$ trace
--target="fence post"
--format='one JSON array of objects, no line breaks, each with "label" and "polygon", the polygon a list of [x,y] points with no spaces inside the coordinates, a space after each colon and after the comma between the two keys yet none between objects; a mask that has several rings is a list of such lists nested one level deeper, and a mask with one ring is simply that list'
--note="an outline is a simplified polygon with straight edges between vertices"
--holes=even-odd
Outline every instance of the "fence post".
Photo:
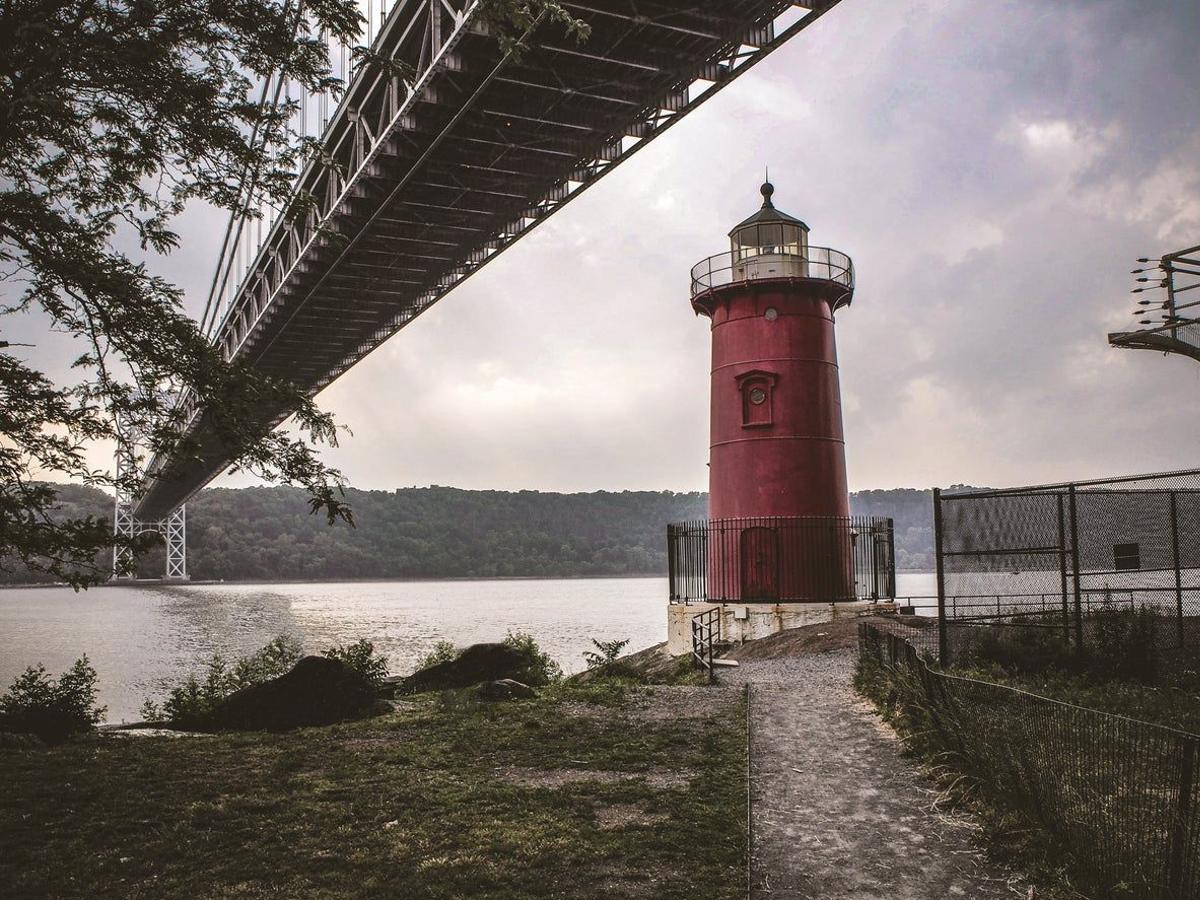
[{"label": "fence post", "polygon": [[[894,530],[894,519],[889,517],[887,520],[887,544],[888,548],[887,567],[887,573],[888,581],[886,597],[894,600],[896,596],[895,553]],[[1177,578],[1178,576],[1178,564],[1177,566]]]},{"label": "fence post", "polygon": [[1082,606],[1078,536],[1076,488],[1072,483],[1068,488],[1070,524],[1072,567],[1074,579],[1074,610],[1075,618],[1074,622],[1077,653],[1083,651]]},{"label": "fence post", "polygon": [[669,585],[669,596],[671,601],[677,600],[676,581],[676,571],[677,573],[675,538],[676,532],[674,526],[669,524],[667,530]]},{"label": "fence post", "polygon": [[943,546],[943,533],[941,489],[935,487],[933,491],[936,573],[938,603],[938,641],[939,663],[944,667],[950,664],[945,603],[945,588]]},{"label": "fence post", "polygon": [[1058,519],[1058,536],[1060,571],[1060,582],[1064,645],[1070,645],[1070,617],[1068,595],[1067,568],[1067,555],[1063,496],[1060,491],[1057,495]]},{"label": "fence post", "polygon": [[1186,843],[1197,748],[1196,740],[1186,737],[1181,743],[1182,754],[1180,775],[1178,805],[1171,829],[1167,879],[1170,898],[1183,898],[1182,886]]},{"label": "fence post", "polygon": [[1184,639],[1183,598],[1181,571],[1180,547],[1178,521],[1177,502],[1177,492],[1172,490],[1170,497],[1171,527],[1175,586],[1177,606],[1177,630],[1179,645],[1183,647]]}]

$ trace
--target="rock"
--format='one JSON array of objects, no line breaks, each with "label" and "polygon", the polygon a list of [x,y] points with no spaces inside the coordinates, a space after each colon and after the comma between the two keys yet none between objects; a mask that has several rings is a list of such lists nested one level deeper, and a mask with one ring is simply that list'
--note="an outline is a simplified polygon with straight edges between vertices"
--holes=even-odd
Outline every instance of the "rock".
[{"label": "rock", "polygon": [[278,731],[309,726],[323,725],[363,716],[376,710],[376,693],[369,680],[339,660],[318,656],[306,656],[297,662],[292,670],[278,678],[237,691],[219,703],[204,723],[207,730],[261,730]]},{"label": "rock", "polygon": [[513,648],[501,643],[483,643],[469,646],[454,659],[418,671],[406,679],[401,686],[401,693],[416,693],[428,691],[464,688],[487,681],[494,681],[512,678],[521,672],[528,662],[525,656]]},{"label": "rock", "polygon": [[490,701],[533,698],[536,694],[534,689],[518,681],[511,679],[500,679],[481,683],[476,690],[477,696],[481,699]]}]

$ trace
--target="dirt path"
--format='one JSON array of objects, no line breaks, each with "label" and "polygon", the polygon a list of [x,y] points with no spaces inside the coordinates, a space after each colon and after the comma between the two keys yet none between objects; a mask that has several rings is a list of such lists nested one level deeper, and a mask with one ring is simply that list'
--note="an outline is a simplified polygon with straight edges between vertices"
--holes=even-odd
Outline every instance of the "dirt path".
[{"label": "dirt path", "polygon": [[965,818],[931,810],[936,795],[931,783],[912,762],[902,757],[896,737],[852,688],[853,650],[766,660],[749,660],[721,673],[722,683],[751,682],[752,899],[785,898],[928,900],[958,897],[980,899],[1026,897],[1027,886],[988,862],[971,844],[977,826]]}]

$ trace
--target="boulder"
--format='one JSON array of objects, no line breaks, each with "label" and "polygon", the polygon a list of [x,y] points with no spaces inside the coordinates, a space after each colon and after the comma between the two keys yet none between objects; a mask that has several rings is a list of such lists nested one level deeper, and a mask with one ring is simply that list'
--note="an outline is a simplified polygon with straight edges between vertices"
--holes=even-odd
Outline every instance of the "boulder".
[{"label": "boulder", "polygon": [[500,679],[481,683],[476,689],[477,696],[481,699],[491,701],[499,701],[517,699],[526,699],[536,696],[535,690],[527,685],[512,679]]},{"label": "boulder", "polygon": [[376,691],[368,679],[339,660],[318,656],[306,656],[298,661],[292,670],[280,677],[239,690],[220,702],[206,719],[205,725],[212,730],[257,730],[280,731],[301,727],[323,725],[364,716],[376,712]]},{"label": "boulder", "polygon": [[408,693],[464,688],[485,682],[514,678],[529,664],[527,657],[512,647],[499,643],[482,643],[469,646],[454,659],[419,670],[404,681],[401,686],[401,692]]}]

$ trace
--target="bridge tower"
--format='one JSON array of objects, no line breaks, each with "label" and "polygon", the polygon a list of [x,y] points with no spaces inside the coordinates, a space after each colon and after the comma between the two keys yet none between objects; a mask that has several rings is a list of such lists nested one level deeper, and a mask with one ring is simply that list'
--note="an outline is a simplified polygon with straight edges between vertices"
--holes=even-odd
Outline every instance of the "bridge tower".
[{"label": "bridge tower", "polygon": [[[160,534],[164,540],[166,549],[164,580],[189,581],[186,562],[186,505],[180,505],[160,520],[146,521],[136,518],[133,512],[136,500],[120,486],[129,473],[138,471],[137,446],[141,435],[126,423],[118,423],[125,440],[118,444],[116,455],[116,473],[118,486],[116,491],[114,514],[114,533],[119,536],[132,538],[144,533],[154,532]],[[133,566],[132,551],[125,547],[114,547],[113,560],[113,580],[131,580],[137,576]]]}]

